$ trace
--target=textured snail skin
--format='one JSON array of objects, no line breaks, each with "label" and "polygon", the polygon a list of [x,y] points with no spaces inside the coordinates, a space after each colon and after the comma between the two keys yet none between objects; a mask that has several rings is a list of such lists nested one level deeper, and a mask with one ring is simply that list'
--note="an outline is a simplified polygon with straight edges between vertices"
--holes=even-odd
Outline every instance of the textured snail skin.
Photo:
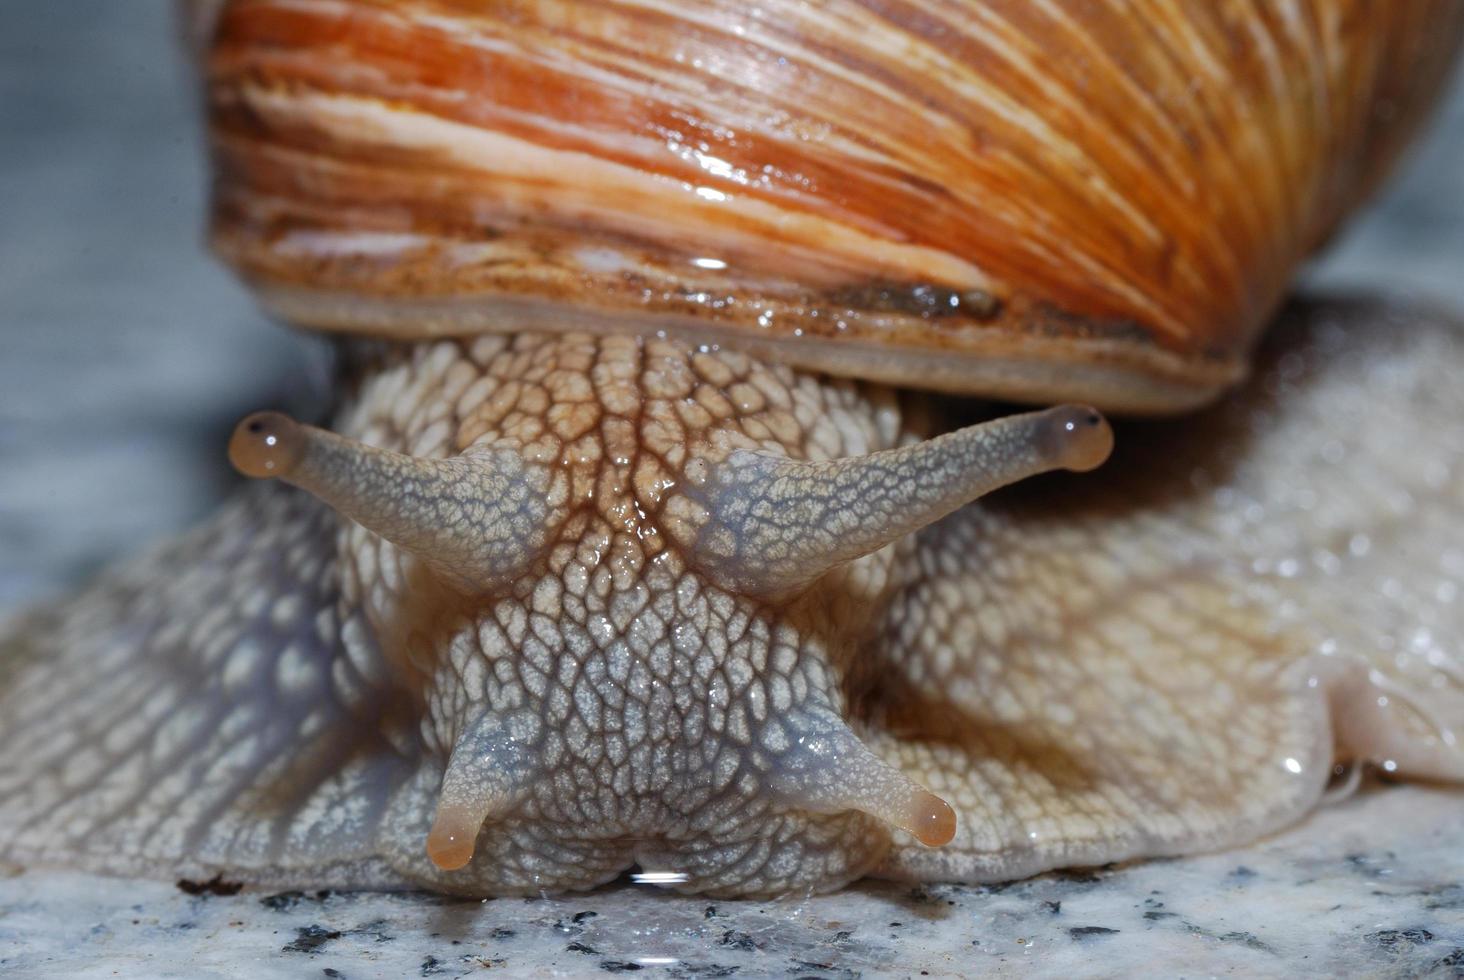
[{"label": "textured snail skin", "polygon": [[[684,890],[742,896],[836,887],[863,874],[971,882],[1242,842],[1299,819],[1321,799],[1335,764],[1371,761],[1398,775],[1464,782],[1464,599],[1464,326],[1379,307],[1336,305],[1293,312],[1245,387],[1202,417],[1121,428],[1116,458],[1093,473],[1052,476],[950,511],[920,481],[958,481],[984,465],[1010,478],[1035,468],[1088,469],[1108,452],[1106,427],[1087,409],[1059,409],[920,441],[946,424],[918,398],[667,340],[546,334],[346,349],[349,396],[328,434],[270,414],[243,422],[230,452],[245,471],[284,478],[251,486],[210,523],[0,632],[0,860],[149,875],[206,874],[290,887],[422,887],[477,896],[587,888],[638,866],[682,873]],[[850,561],[840,548],[903,496],[946,517]],[[864,474],[846,527],[825,523],[851,474]],[[768,568],[737,560],[739,536],[757,532]],[[749,467],[779,474],[762,484],[743,480]],[[462,544],[473,535],[490,543],[483,558]],[[824,572],[808,556],[832,542]]]},{"label": "textured snail skin", "polygon": [[1434,98],[1464,31],[1460,0],[1128,0],[1122,3],[1051,0],[598,0],[233,0],[221,12],[206,71],[215,167],[213,244],[281,318],[300,325],[409,339],[512,330],[671,331],[694,342],[721,342],[780,362],[866,380],[1044,404],[1078,400],[1110,411],[1169,413],[1211,400],[1243,375],[1249,350],[1299,264],[1378,181]]}]

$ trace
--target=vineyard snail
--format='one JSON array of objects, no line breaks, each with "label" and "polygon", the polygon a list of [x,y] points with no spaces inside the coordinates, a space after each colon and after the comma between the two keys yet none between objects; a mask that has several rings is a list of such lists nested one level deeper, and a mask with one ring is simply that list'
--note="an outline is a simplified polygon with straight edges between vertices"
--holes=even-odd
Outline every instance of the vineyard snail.
[{"label": "vineyard snail", "polygon": [[[1432,316],[1353,304],[1288,313],[1246,381],[1251,351],[1297,266],[1375,185],[1441,85],[1464,26],[1464,4],[1328,2],[905,0],[470,3],[465,0],[235,0],[193,7],[202,34],[215,171],[212,244],[280,318],[339,335],[339,404],[329,432],[267,411],[240,422],[228,452],[254,483],[210,523],[0,631],[0,859],[122,873],[202,875],[290,887],[419,887],[478,896],[590,888],[635,867],[673,872],[683,890],[731,896],[833,889],[863,875],[972,882],[1249,841],[1316,807],[1337,764],[1370,761],[1400,776],[1464,782],[1464,600],[1455,597],[1464,562],[1464,333]],[[971,423],[973,398],[1065,405]],[[1182,414],[1219,400],[1209,411],[1121,427],[1117,444],[1102,414]],[[989,490],[1057,468],[1086,474],[1045,478],[973,503]]]}]

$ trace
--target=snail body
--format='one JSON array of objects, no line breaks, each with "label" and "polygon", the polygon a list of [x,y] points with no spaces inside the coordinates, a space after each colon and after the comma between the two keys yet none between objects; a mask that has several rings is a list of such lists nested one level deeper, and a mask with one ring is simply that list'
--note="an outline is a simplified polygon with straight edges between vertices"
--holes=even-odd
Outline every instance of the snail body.
[{"label": "snail body", "polygon": [[[1005,3],[649,6],[240,0],[205,18],[216,185],[213,243],[280,316],[339,334],[340,399],[329,431],[268,412],[241,421],[228,452],[255,485],[201,529],[0,633],[0,856],[17,863],[208,875],[308,887],[425,887],[477,896],[592,887],[635,867],[673,870],[686,890],[735,896],[833,888],[866,874],[974,881],[1242,842],[1295,820],[1319,802],[1335,766],[1373,761],[1400,775],[1464,781],[1460,608],[1449,591],[1464,488],[1464,338],[1440,318],[1355,305],[1293,310],[1240,388],[1207,414],[1135,427],[1106,467],[1114,435],[1098,409],[1151,414],[1193,408],[1235,384],[1295,265],[1376,181],[1443,75],[1464,18],[1460,4],[1288,6],[1275,15],[1223,4],[1138,4],[1122,18],[1103,7]],[[1071,404],[990,419],[922,391]],[[976,498],[1053,469],[1069,474]]]}]

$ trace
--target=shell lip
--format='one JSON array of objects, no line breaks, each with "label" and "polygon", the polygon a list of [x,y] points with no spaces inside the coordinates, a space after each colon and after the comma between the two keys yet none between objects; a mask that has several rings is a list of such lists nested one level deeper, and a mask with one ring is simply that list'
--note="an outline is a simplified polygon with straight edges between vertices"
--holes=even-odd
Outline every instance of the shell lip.
[{"label": "shell lip", "polygon": [[1248,375],[1243,355],[1187,357],[1130,334],[1122,337],[1019,334],[996,328],[962,334],[959,346],[919,346],[859,338],[748,331],[738,326],[654,309],[585,308],[530,295],[375,296],[250,277],[258,298],[268,313],[299,327],[404,340],[421,340],[485,334],[527,332],[659,335],[741,351],[805,370],[902,387],[1027,404],[1080,401],[1116,415],[1169,415],[1203,408]]}]

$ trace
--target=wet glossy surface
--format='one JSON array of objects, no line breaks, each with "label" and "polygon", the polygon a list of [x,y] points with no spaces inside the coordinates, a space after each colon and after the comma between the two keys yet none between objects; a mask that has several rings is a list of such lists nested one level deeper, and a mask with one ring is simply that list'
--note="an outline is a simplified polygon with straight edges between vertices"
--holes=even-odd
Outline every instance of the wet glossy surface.
[{"label": "wet glossy surface", "polygon": [[1381,172],[1439,80],[1464,23],[1464,9],[1431,0],[1397,6],[1299,1],[1284,15],[1204,2],[1038,5],[1005,0],[808,3],[556,4],[480,8],[431,0],[316,4],[264,1],[225,8],[208,65],[212,147],[216,155],[213,243],[283,317],[316,327],[421,338],[426,333],[563,329],[567,314],[767,348],[801,367],[892,383],[1041,403],[1079,399],[1110,411],[1173,411],[1198,404],[1244,374],[1244,354],[1301,260]]},{"label": "wet glossy surface", "polygon": [[[0,972],[49,976],[270,975],[457,975],[487,966],[541,963],[563,971],[661,969],[669,976],[709,976],[728,966],[745,976],[794,970],[822,978],[883,971],[938,975],[979,966],[1019,971],[1030,963],[1074,976],[1159,964],[1280,975],[1290,970],[1459,970],[1461,897],[1455,881],[1464,835],[1426,836],[1417,828],[1459,825],[1457,798],[1410,789],[1321,815],[1307,834],[1242,853],[1155,864],[1087,879],[1043,879],[1002,889],[932,889],[912,898],[909,889],[877,885],[810,902],[735,905],[669,898],[623,888],[549,902],[464,903],[408,896],[190,897],[170,885],[36,873],[0,882]],[[298,343],[267,325],[197,247],[199,189],[161,1],[123,8],[94,0],[84,16],[30,4],[0,8],[0,110],[21,151],[0,156],[0,326],[7,345],[0,366],[0,593],[2,608],[63,588],[100,563],[197,519],[231,483],[223,450],[230,427],[250,407],[290,404],[284,393],[304,385]],[[1418,167],[1323,272],[1329,284],[1416,287],[1464,304],[1458,256],[1464,253],[1463,99],[1454,98],[1454,136],[1419,153]]]}]

